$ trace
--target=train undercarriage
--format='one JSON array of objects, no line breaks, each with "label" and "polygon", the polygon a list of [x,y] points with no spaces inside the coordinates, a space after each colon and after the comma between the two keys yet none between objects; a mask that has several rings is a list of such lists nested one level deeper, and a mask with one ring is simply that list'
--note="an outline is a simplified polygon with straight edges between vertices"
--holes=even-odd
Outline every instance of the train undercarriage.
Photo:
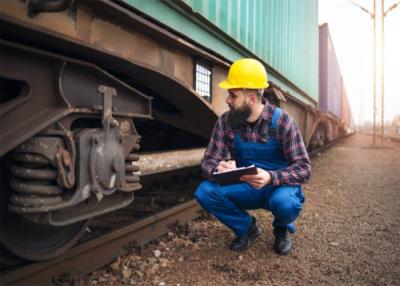
[{"label": "train undercarriage", "polygon": [[206,123],[216,119],[215,114],[185,85],[153,67],[125,59],[120,53],[116,55],[97,47],[83,45],[65,36],[56,35],[28,23],[23,23],[19,16],[14,18],[15,8],[23,11],[25,19],[31,20],[29,1],[25,3],[16,1],[2,4],[2,11],[9,15],[1,15],[2,37],[0,41],[2,62],[0,73],[1,89],[0,117],[1,121],[0,147],[1,163],[1,244],[18,256],[30,260],[47,260],[58,256],[75,244],[86,230],[91,218],[126,206],[134,200],[134,191],[141,189],[138,164],[140,144],[145,144],[140,151],[168,150],[191,146],[204,146],[206,134],[211,127],[206,125],[193,129],[193,123],[199,120]]},{"label": "train undercarriage", "polygon": [[139,177],[133,173],[139,170],[135,163],[140,157],[135,153],[139,148],[140,137],[136,131],[132,118],[151,118],[151,99],[95,66],[1,40],[2,62],[1,78],[3,99],[1,108],[2,130],[1,138],[2,144],[2,207],[1,242],[18,255],[33,260],[48,259],[57,255],[75,243],[87,226],[87,220],[94,216],[128,205],[133,199],[133,191],[140,189]]},{"label": "train undercarriage", "polygon": [[[138,168],[139,152],[150,151],[171,151],[182,148],[205,147],[215,121],[227,108],[224,102],[225,93],[217,89],[217,83],[226,76],[229,62],[204,47],[195,45],[186,39],[111,1],[82,1],[60,0],[49,6],[43,1],[6,1],[1,4],[0,15],[2,64],[0,70],[1,96],[0,108],[1,204],[1,243],[13,253],[27,260],[44,260],[56,257],[66,251],[79,240],[93,217],[124,207],[134,201],[134,192],[141,188]],[[277,104],[292,114],[298,123],[307,145],[313,147],[335,138],[338,131],[334,120],[312,108],[298,102],[275,86],[271,93]],[[199,58],[213,65],[213,101],[208,102],[194,91],[193,65]],[[31,3],[44,4],[36,6]]]}]

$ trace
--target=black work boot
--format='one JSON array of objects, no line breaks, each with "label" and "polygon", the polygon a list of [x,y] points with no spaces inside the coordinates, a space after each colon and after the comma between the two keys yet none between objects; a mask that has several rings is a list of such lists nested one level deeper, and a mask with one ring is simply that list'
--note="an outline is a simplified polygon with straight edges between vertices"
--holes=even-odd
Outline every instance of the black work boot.
[{"label": "black work boot", "polygon": [[275,227],[273,231],[275,238],[276,238],[274,246],[274,249],[276,253],[282,255],[286,255],[290,253],[291,249],[291,240],[287,228],[283,227]]},{"label": "black work boot", "polygon": [[238,251],[242,251],[248,249],[251,245],[254,240],[261,234],[261,230],[256,224],[256,220],[253,216],[252,219],[252,224],[247,234],[241,238],[237,237],[232,241],[229,247],[231,250]]}]

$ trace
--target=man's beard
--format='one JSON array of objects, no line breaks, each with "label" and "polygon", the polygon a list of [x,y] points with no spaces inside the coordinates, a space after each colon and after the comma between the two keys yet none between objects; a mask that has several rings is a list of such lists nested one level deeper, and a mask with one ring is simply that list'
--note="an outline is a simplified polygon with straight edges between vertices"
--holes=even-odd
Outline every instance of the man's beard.
[{"label": "man's beard", "polygon": [[230,108],[229,116],[228,119],[228,123],[231,128],[235,131],[240,129],[242,123],[246,121],[250,115],[251,114],[251,110],[248,104],[244,103],[243,105],[236,110],[231,107]]}]

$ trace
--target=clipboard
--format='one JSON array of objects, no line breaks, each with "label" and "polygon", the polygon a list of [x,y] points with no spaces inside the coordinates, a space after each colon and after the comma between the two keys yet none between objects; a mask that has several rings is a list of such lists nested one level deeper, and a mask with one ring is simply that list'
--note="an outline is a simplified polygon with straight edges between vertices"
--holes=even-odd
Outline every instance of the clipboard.
[{"label": "clipboard", "polygon": [[255,174],[257,174],[257,168],[255,165],[251,165],[247,167],[242,167],[232,170],[221,172],[215,172],[213,173],[213,177],[214,181],[221,185],[225,185],[243,183],[243,181],[240,181],[240,177],[244,175]]}]

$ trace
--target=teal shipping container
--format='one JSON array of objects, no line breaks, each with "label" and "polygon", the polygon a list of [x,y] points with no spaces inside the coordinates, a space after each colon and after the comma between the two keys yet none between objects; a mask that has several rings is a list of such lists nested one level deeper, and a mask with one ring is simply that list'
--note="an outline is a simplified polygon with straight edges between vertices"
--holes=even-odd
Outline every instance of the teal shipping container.
[{"label": "teal shipping container", "polygon": [[318,103],[318,0],[177,0],[173,1],[167,0],[123,0],[130,5],[202,46],[212,50],[230,61],[245,57],[255,57],[263,61],[269,74],[269,80],[302,102],[316,107]]}]

